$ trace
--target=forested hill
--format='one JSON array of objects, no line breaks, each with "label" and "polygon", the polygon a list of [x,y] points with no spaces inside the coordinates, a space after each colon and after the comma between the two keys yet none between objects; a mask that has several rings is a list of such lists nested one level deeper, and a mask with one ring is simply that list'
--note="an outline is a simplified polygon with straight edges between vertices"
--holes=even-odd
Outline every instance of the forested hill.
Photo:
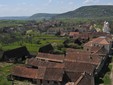
[{"label": "forested hill", "polygon": [[77,9],[73,11],[70,11],[66,13],[60,14],[55,16],[54,18],[92,18],[105,17],[112,17],[113,15],[113,5],[97,5],[93,6],[84,6]]},{"label": "forested hill", "polygon": [[30,19],[35,20],[39,19],[37,20],[48,19],[49,19],[57,15],[58,14],[54,14],[44,13],[39,13],[35,14],[30,17],[28,18]]}]

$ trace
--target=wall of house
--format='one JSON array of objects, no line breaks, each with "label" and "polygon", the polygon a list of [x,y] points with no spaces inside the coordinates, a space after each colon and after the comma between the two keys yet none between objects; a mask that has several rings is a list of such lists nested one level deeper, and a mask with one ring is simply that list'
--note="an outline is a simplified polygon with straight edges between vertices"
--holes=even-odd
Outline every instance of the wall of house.
[{"label": "wall of house", "polygon": [[104,59],[101,60],[101,62],[97,67],[95,71],[96,75],[98,75],[106,63],[109,57],[108,56],[107,54]]},{"label": "wall of house", "polygon": [[108,53],[109,53],[110,49],[110,45],[104,45],[104,46]]}]

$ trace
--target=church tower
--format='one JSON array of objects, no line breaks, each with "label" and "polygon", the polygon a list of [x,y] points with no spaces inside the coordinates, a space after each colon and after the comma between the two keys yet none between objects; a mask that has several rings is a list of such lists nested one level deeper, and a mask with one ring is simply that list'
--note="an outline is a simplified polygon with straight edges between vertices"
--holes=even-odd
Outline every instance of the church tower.
[{"label": "church tower", "polygon": [[110,33],[109,23],[105,21],[104,24],[103,28],[103,32],[108,33]]}]

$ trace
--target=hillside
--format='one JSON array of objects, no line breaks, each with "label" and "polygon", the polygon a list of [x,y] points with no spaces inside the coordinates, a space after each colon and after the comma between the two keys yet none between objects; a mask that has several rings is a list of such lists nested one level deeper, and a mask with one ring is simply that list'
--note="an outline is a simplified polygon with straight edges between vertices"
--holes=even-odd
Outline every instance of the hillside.
[{"label": "hillside", "polygon": [[97,5],[93,6],[84,6],[77,9],[76,10],[61,14],[58,15],[52,18],[96,18],[100,17],[98,18],[103,17],[112,17],[113,15],[113,6],[111,5]]},{"label": "hillside", "polygon": [[29,19],[34,20],[40,20],[45,19],[49,19],[57,15],[58,14],[54,14],[44,13],[38,13],[36,14],[35,14],[30,17],[29,18]]}]

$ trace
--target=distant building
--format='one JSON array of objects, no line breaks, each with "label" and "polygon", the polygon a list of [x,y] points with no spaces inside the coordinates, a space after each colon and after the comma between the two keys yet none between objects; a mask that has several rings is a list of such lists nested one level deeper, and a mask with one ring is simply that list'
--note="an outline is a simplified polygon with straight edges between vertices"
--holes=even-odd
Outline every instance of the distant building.
[{"label": "distant building", "polygon": [[108,38],[110,37],[100,36],[102,37],[95,38],[88,42],[84,44],[84,48],[87,49],[85,48],[89,48],[93,46],[102,46],[107,50],[108,54],[110,50],[112,45],[112,39]]},{"label": "distant building", "polygon": [[103,32],[108,33],[110,33],[109,23],[105,21],[104,24],[103,28]]}]

